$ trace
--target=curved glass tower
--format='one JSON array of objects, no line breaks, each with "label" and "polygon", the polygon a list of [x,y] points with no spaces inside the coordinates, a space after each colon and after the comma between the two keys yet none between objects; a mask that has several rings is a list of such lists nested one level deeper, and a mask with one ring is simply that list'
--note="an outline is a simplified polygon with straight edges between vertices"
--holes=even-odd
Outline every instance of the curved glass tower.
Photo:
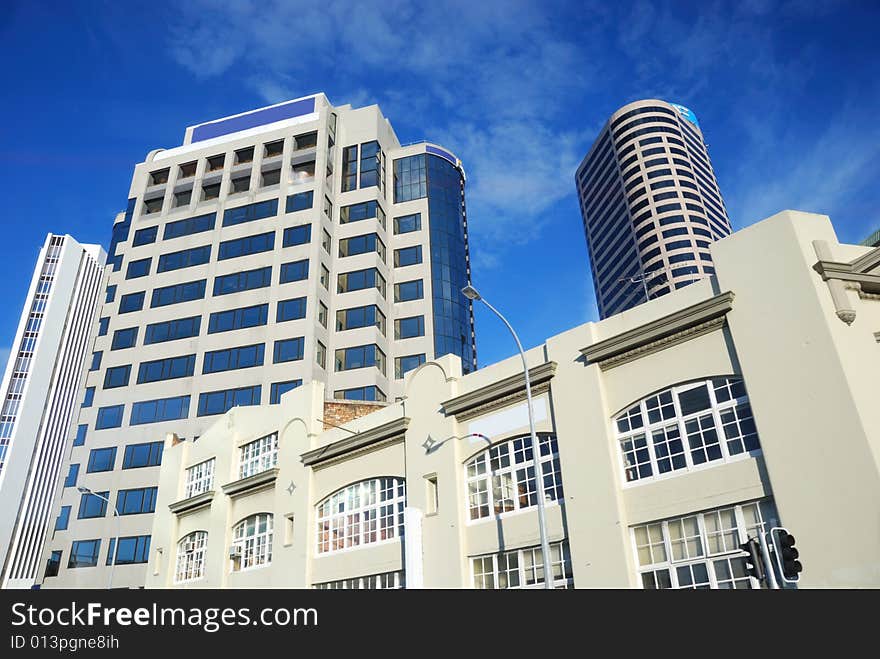
[{"label": "curved glass tower", "polygon": [[708,244],[731,233],[729,218],[712,167],[700,127],[693,112],[683,106],[652,99],[630,103],[613,113],[576,172],[576,180],[600,317],[605,318],[715,273]]}]

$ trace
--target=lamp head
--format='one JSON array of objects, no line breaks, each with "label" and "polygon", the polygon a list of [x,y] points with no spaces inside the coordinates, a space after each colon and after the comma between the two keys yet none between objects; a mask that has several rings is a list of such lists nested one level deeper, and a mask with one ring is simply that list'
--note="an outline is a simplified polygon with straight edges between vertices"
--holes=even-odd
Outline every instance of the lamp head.
[{"label": "lamp head", "polygon": [[470,300],[474,301],[482,299],[478,291],[471,285],[469,284],[460,290],[464,296]]},{"label": "lamp head", "polygon": [[77,489],[80,493],[86,494],[90,494],[92,493],[90,489],[84,486],[78,486]]}]

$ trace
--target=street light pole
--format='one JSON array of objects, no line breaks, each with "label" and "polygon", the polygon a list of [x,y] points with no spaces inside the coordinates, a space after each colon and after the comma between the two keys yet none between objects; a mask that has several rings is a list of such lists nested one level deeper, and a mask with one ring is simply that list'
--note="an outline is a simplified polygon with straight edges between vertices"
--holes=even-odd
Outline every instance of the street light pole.
[{"label": "street light pole", "polygon": [[77,488],[82,494],[89,494],[103,500],[111,507],[116,519],[116,535],[114,542],[113,550],[111,554],[111,559],[108,586],[107,585],[108,590],[112,588],[113,573],[116,562],[115,557],[118,551],[118,546],[120,534],[120,518],[119,513],[108,498],[94,492],[88,488],[83,486]]},{"label": "street light pole", "polygon": [[541,461],[541,453],[535,428],[529,371],[526,360],[525,354],[518,336],[512,326],[502,314],[480,295],[473,286],[468,285],[462,289],[463,295],[472,301],[482,301],[505,325],[513,336],[522,361],[525,383],[529,422],[535,468],[539,527],[545,588],[553,589],[553,575],[551,566],[549,545],[546,528],[543,471]]}]

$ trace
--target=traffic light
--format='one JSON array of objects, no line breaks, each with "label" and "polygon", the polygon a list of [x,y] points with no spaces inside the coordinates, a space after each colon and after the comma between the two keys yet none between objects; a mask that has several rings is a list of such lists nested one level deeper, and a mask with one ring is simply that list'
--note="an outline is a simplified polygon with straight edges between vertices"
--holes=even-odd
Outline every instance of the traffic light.
[{"label": "traffic light", "polygon": [[739,546],[747,555],[744,559],[747,574],[761,582],[765,580],[765,567],[761,556],[759,543],[756,538],[751,538],[745,543]]},{"label": "traffic light", "polygon": [[795,537],[782,528],[776,528],[773,534],[774,544],[780,571],[784,580],[791,583],[799,580],[799,574],[803,569],[802,564],[798,561],[799,553],[795,546]]}]

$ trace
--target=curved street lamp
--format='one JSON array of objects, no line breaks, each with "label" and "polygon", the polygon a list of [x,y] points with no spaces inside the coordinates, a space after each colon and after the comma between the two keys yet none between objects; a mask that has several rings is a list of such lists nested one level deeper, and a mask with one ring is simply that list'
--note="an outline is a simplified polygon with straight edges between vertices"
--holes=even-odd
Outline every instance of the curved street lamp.
[{"label": "curved street lamp", "polygon": [[530,380],[525,354],[520,341],[514,329],[504,316],[479,294],[479,293],[472,285],[468,284],[461,291],[464,296],[472,301],[482,301],[506,326],[514,338],[522,361],[524,373],[529,422],[535,465],[536,484],[538,507],[538,515],[545,588],[553,589],[553,575],[550,563],[550,554],[546,528],[544,492],[543,473],[541,462],[541,453],[535,429]]}]

